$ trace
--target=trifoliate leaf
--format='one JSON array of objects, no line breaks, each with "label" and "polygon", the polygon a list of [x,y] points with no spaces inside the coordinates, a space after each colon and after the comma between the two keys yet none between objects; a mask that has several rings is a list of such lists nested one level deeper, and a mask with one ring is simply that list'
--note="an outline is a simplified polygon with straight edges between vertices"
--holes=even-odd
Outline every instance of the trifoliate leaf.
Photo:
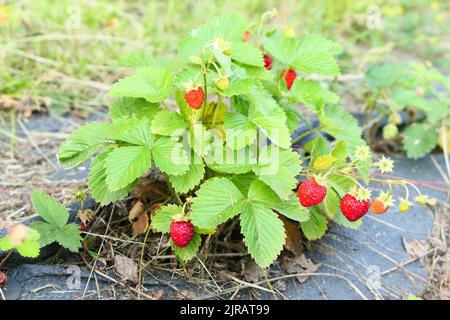
[{"label": "trifoliate leaf", "polygon": [[142,98],[119,97],[113,102],[109,113],[112,120],[117,120],[123,118],[132,118],[134,117],[138,119],[146,118],[152,120],[155,115],[161,110],[158,103],[151,103]]},{"label": "trifoliate leaf", "polygon": [[106,182],[109,190],[112,191],[117,191],[124,188],[141,176],[150,168],[151,162],[151,153],[149,147],[139,146],[129,146],[125,147],[120,147],[115,149],[109,153],[105,161]]},{"label": "trifoliate leaf", "polygon": [[67,223],[69,216],[69,214],[66,208],[53,198],[40,191],[33,190],[31,198],[33,206],[37,213],[47,222],[53,225],[61,227]]},{"label": "trifoliate leaf", "polygon": [[58,154],[58,158],[61,164],[68,168],[76,167],[90,158],[103,144],[111,132],[111,124],[105,123],[90,123],[79,128],[66,140],[60,148]]},{"label": "trifoliate leaf", "polygon": [[133,75],[123,78],[113,85],[109,92],[109,96],[124,97],[143,98],[148,101],[154,103],[160,102],[170,96],[173,83],[173,77],[167,70],[160,68],[140,68]]},{"label": "trifoliate leaf", "polygon": [[165,110],[161,110],[163,111],[158,112],[154,118],[151,124],[151,129],[152,133],[167,136],[171,136],[177,133],[176,131],[180,132],[180,136],[182,131],[188,129],[188,123],[177,113],[173,111]]},{"label": "trifoliate leaf", "polygon": [[261,148],[258,164],[253,170],[260,178],[263,181],[272,188],[279,197],[284,200],[288,199],[290,194],[297,184],[296,176],[301,172],[301,162],[297,153],[291,150],[286,150],[277,148],[271,145],[262,149]]},{"label": "trifoliate leaf", "polygon": [[110,191],[107,186],[106,181],[106,174],[105,161],[109,154],[109,151],[101,154],[95,158],[90,167],[90,171],[88,177],[88,184],[93,198],[102,205],[104,206],[121,199],[125,198],[134,186],[135,182],[130,183],[129,185],[119,190],[115,191]]},{"label": "trifoliate leaf", "polygon": [[151,220],[151,227],[157,231],[160,232],[166,233],[170,232],[170,226],[173,220],[175,215],[182,213],[182,209],[180,206],[172,204],[162,206],[162,207],[156,211]]},{"label": "trifoliate leaf", "polygon": [[200,228],[213,228],[233,217],[242,211],[244,203],[244,197],[237,187],[227,178],[212,178],[203,183],[199,190],[196,193],[197,197],[193,199],[191,217],[194,225]]},{"label": "trifoliate leaf", "polygon": [[171,245],[175,253],[175,254],[180,261],[180,262],[185,263],[195,257],[200,247],[201,241],[201,237],[199,233],[195,232],[193,237],[190,243],[185,247],[181,248],[177,246],[171,241]]},{"label": "trifoliate leaf", "polygon": [[182,144],[170,137],[160,137],[154,144],[152,148],[152,155],[156,166],[162,171],[170,175],[179,175],[187,172],[190,163],[188,155]]},{"label": "trifoliate leaf", "polygon": [[404,132],[404,139],[403,144],[406,151],[408,157],[416,159],[424,156],[436,147],[439,138],[436,127],[426,124],[415,123],[409,126]]},{"label": "trifoliate leaf", "polygon": [[240,216],[241,231],[244,236],[244,241],[249,252],[252,257],[259,266],[263,268],[267,267],[275,260],[282,250],[285,239],[285,231],[283,223],[273,211],[261,205],[255,204],[247,204]]},{"label": "trifoliate leaf", "polygon": [[327,219],[322,215],[317,207],[310,207],[311,216],[309,220],[301,223],[301,228],[305,236],[310,240],[316,240],[322,237],[325,233],[328,227],[327,223]]}]

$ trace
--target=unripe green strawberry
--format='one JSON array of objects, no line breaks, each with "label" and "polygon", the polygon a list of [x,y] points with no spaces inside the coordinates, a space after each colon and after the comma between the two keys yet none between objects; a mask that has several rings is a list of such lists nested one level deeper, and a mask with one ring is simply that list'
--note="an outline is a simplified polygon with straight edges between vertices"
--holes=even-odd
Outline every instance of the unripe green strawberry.
[{"label": "unripe green strawberry", "polygon": [[397,136],[398,132],[398,130],[397,126],[391,123],[389,123],[383,127],[383,137],[385,140],[389,140],[392,139]]},{"label": "unripe green strawberry", "polygon": [[229,86],[229,82],[228,77],[224,75],[218,81],[217,79],[216,85],[219,89],[223,91],[227,90]]},{"label": "unripe green strawberry", "polygon": [[402,120],[401,116],[399,115],[401,114],[396,113],[392,113],[388,118],[388,122],[393,124],[397,125],[401,124]]},{"label": "unripe green strawberry", "polygon": [[401,213],[405,213],[409,210],[410,206],[411,205],[409,201],[403,199],[403,201],[402,199],[399,205],[399,210]]}]

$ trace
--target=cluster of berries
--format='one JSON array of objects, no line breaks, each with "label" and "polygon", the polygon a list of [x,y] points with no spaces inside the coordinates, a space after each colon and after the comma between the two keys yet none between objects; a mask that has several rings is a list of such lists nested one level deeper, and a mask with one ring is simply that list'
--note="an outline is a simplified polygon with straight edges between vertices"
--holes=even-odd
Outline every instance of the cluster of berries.
[{"label": "cluster of berries", "polygon": [[[387,200],[380,196],[373,200],[371,206],[370,200],[358,200],[355,195],[348,193],[340,200],[340,208],[343,215],[350,221],[356,221],[365,215],[371,207],[372,212],[376,214],[383,214],[390,208]],[[302,182],[299,186],[297,191],[299,200],[304,207],[308,207],[316,205],[323,201],[327,193],[327,188],[319,183],[313,178],[311,178]]]},{"label": "cluster of berries", "polygon": [[[184,97],[187,104],[192,108],[197,110],[201,108],[204,102],[205,98],[205,94],[204,90],[200,85],[194,84],[190,84],[185,92]],[[292,69],[283,69],[280,75],[280,79],[284,79],[286,84],[287,89],[290,90],[294,82],[297,77],[296,71]],[[222,76],[216,83],[218,87],[222,90],[226,90],[228,87],[228,79],[226,76]],[[273,63],[273,58],[267,54],[264,54],[263,58],[264,60],[264,66],[267,70],[271,70]]]}]

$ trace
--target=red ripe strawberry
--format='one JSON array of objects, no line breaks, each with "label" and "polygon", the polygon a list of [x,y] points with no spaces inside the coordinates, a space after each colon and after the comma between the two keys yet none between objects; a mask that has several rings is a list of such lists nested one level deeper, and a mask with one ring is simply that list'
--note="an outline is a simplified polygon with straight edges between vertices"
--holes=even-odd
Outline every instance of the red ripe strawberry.
[{"label": "red ripe strawberry", "polygon": [[371,205],[371,211],[375,214],[382,214],[386,212],[389,208],[389,207],[380,197],[374,199]]},{"label": "red ripe strawberry", "polygon": [[184,97],[185,100],[190,107],[194,109],[200,109],[202,106],[205,98],[205,94],[202,87],[199,87],[197,90],[193,89],[185,92]]},{"label": "red ripe strawberry", "polygon": [[8,285],[7,284],[7,277],[5,273],[4,275],[4,273],[0,271],[0,287]]},{"label": "red ripe strawberry", "polygon": [[360,201],[350,194],[346,194],[341,200],[341,210],[344,216],[350,221],[355,221],[359,219],[367,213],[369,209],[370,205],[370,201],[368,200],[364,201]]},{"label": "red ripe strawberry", "polygon": [[172,221],[170,228],[170,236],[175,245],[182,248],[187,246],[190,242],[192,239],[194,235],[194,227],[192,223],[188,221]]},{"label": "red ripe strawberry", "polygon": [[263,57],[264,61],[264,67],[268,70],[272,69],[273,61],[272,57],[266,54],[265,53]]},{"label": "red ripe strawberry", "polygon": [[286,72],[286,70],[282,70],[280,77],[280,78],[284,78],[286,82],[287,89],[290,90],[297,76],[296,72],[294,70],[290,69]]},{"label": "red ripe strawberry", "polygon": [[320,203],[325,198],[327,191],[326,187],[321,185],[317,183],[315,179],[312,178],[305,181],[300,184],[298,188],[298,197],[300,202],[304,207],[308,207],[316,205]]}]

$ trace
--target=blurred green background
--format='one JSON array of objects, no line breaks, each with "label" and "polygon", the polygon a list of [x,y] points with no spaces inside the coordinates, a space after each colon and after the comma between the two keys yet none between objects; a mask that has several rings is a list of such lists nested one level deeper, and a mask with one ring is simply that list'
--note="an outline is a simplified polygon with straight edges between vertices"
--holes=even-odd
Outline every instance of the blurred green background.
[{"label": "blurred green background", "polygon": [[371,63],[384,59],[391,60],[431,61],[442,70],[449,70],[449,1],[406,1],[330,0],[314,1],[292,0],[285,1],[231,0],[214,1],[210,0],[126,1],[89,0],[67,1],[54,1],[34,0],[30,1],[0,1],[0,109],[15,109],[26,113],[46,105],[54,114],[62,114],[70,109],[82,116],[95,112],[106,103],[103,96],[109,85],[123,75],[126,70],[114,66],[112,62],[127,52],[145,51],[158,57],[176,54],[178,43],[191,29],[199,26],[210,17],[228,11],[241,12],[257,25],[262,14],[275,7],[278,11],[278,15],[272,24],[284,27],[293,27],[298,35],[309,33],[320,33],[343,44],[345,49],[339,58],[344,73],[360,73]]}]

